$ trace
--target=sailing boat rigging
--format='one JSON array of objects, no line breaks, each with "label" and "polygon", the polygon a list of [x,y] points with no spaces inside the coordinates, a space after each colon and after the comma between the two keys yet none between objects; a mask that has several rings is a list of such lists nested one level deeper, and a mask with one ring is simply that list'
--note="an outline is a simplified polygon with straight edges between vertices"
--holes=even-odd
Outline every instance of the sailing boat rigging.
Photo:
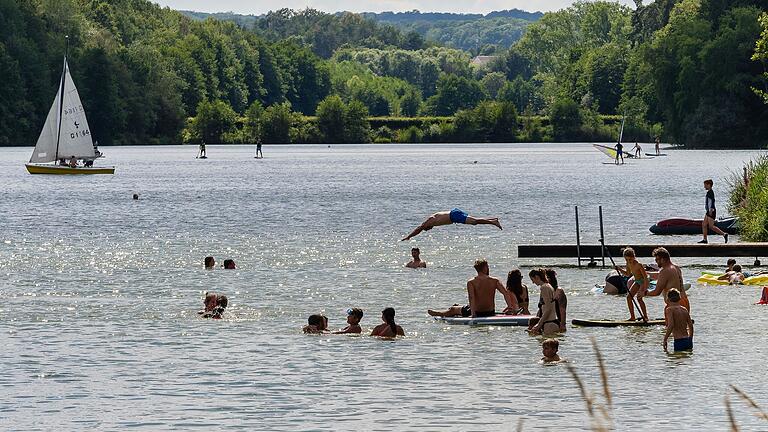
[{"label": "sailing boat rigging", "polygon": [[[86,116],[79,94],[70,74],[67,59],[68,47],[64,57],[62,74],[56,96],[52,104],[29,162],[25,166],[30,174],[114,174],[115,167],[93,167],[92,162],[102,155],[95,148]],[[84,165],[78,165],[76,160],[83,160]],[[70,161],[71,165],[67,165],[65,161]]]}]

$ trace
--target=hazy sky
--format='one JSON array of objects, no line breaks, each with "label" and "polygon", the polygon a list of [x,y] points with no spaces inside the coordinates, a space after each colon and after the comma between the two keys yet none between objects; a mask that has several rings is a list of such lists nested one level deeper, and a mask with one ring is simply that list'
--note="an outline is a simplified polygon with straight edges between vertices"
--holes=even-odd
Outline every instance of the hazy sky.
[{"label": "hazy sky", "polygon": [[[308,7],[328,12],[335,12],[343,10],[355,12],[408,11],[415,9],[426,12],[486,13],[491,11],[517,8],[528,11],[547,11],[558,10],[571,4],[573,0],[414,0],[258,0],[152,0],[161,5],[183,10],[192,10],[206,12],[225,12],[230,11],[242,14],[262,14],[269,11],[282,8],[303,9]],[[622,4],[633,5],[632,0],[620,0]]]}]

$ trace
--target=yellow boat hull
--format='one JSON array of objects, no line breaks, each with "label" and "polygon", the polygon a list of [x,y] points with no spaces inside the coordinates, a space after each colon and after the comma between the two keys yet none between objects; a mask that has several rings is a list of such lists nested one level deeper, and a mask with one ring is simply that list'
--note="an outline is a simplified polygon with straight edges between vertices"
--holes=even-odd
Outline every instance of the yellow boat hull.
[{"label": "yellow boat hull", "polygon": [[78,167],[74,168],[66,166],[38,164],[24,164],[30,174],[68,175],[108,174],[114,174],[115,168],[114,166],[110,167]]}]

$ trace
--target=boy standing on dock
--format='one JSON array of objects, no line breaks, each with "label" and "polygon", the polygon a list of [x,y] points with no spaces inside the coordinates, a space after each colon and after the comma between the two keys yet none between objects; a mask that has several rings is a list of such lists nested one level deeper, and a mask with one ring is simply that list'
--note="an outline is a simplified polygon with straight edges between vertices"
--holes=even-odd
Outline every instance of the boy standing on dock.
[{"label": "boy standing on dock", "polygon": [[708,179],[704,181],[704,187],[707,192],[705,200],[705,207],[706,213],[702,225],[703,239],[697,243],[707,244],[708,240],[707,238],[709,229],[723,236],[726,244],[728,241],[728,234],[723,231],[715,225],[716,217],[715,197],[712,189],[714,180]]},{"label": "boy standing on dock", "polygon": [[668,295],[669,305],[665,310],[666,332],[663,341],[664,350],[668,351],[668,339],[671,333],[674,338],[674,352],[692,350],[693,344],[692,340],[694,332],[693,324],[688,310],[679,303],[681,298],[680,293],[677,289],[671,289]]}]

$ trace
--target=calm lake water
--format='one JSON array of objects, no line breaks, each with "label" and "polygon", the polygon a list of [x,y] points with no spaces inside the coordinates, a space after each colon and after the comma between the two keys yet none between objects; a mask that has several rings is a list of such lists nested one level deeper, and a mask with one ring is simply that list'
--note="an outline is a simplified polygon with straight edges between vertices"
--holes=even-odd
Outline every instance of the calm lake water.
[{"label": "calm lake water", "polygon": [[[475,275],[471,263],[480,256],[489,259],[492,275],[504,278],[510,269],[538,264],[554,265],[569,296],[569,318],[626,318],[625,299],[590,293],[608,270],[575,268],[575,260],[518,260],[518,244],[575,241],[573,206],[580,205],[583,242],[597,242],[597,206],[603,204],[607,242],[696,242],[698,237],[656,237],[647,230],[657,220],[672,216],[701,217],[704,203],[703,179],[713,177],[721,215],[726,213],[726,176],[758,153],[742,151],[669,151],[669,156],[617,166],[601,164],[608,159],[588,144],[518,144],[510,145],[264,146],[264,160],[254,160],[252,146],[208,146],[209,160],[196,160],[196,146],[105,148],[105,163],[118,165],[115,176],[31,176],[23,169],[32,148],[0,148],[0,275],[0,332],[2,336],[0,430],[168,429],[325,430],[515,430],[520,418],[525,430],[585,430],[591,425],[576,383],[563,365],[541,366],[541,338],[528,336],[523,328],[469,328],[435,323],[425,310],[466,302],[466,280]],[[598,393],[601,382],[590,340],[595,337],[607,362],[616,430],[723,430],[729,428],[723,401],[730,384],[738,385],[767,408],[765,364],[768,307],[754,306],[760,288],[695,286],[689,293],[696,326],[694,354],[680,357],[662,352],[663,328],[629,329],[571,328],[560,339],[560,355],[570,360],[589,389]],[[332,328],[342,328],[347,307],[364,308],[363,329],[371,331],[385,306],[393,306],[408,336],[393,342],[364,337],[302,335],[301,328],[310,313],[327,313]],[[488,226],[442,226],[403,243],[398,241],[432,212],[459,207],[476,216],[500,216],[504,231]],[[225,321],[203,320],[197,314],[206,290],[226,293],[231,301]],[[741,400],[731,396],[735,416],[745,430],[768,430],[768,423],[756,419]],[[702,270],[723,268],[722,259],[681,260],[686,278],[694,281]],[[204,271],[204,256],[235,259],[238,271]],[[404,269],[411,246],[419,246],[430,268],[419,270]],[[649,299],[651,315],[662,316],[662,300]],[[534,304],[539,291],[529,283]]]}]

